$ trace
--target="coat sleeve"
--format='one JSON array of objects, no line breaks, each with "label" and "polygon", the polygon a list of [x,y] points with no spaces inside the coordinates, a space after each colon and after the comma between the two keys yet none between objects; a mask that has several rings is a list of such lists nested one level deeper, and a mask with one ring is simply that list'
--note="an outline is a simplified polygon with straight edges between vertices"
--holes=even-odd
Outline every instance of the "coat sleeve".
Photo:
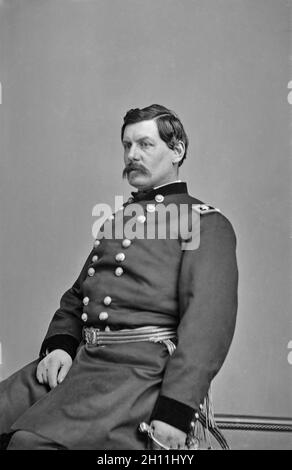
[{"label": "coat sleeve", "polygon": [[92,250],[87,259],[83,267],[79,276],[71,288],[65,292],[61,298],[59,309],[55,313],[51,321],[45,338],[41,346],[40,353],[41,358],[45,356],[47,351],[51,351],[55,349],[62,349],[69,353],[73,359],[74,359],[78,345],[80,344],[82,337],[82,329],[83,323],[81,320],[83,306],[82,297],[82,284],[86,277],[89,264],[90,264],[94,250]]},{"label": "coat sleeve", "polygon": [[177,333],[178,337],[177,349],[168,361],[159,397],[154,408],[151,418],[164,421],[184,431],[188,432],[194,412],[198,410],[208,392],[212,380],[220,369],[227,355],[234,333],[237,309],[237,296],[238,274],[236,256],[236,238],[230,222],[219,213],[201,215],[200,246],[196,249],[183,252],[178,288],[180,315],[180,321]]}]

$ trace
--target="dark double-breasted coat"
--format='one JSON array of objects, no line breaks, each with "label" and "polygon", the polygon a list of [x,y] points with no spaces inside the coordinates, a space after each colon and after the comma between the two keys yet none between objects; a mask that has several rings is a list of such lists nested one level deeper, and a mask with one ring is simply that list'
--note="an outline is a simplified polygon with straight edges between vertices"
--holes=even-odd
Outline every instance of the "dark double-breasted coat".
[{"label": "dark double-breasted coat", "polygon": [[[189,195],[185,183],[173,183],[144,194],[140,193],[103,226],[76,282],[62,297],[60,307],[54,315],[41,348],[41,357],[48,351],[61,347],[74,357],[73,365],[64,381],[50,392],[46,386],[38,384],[35,378],[36,361],[16,373],[0,385],[0,405],[8,411],[5,431],[23,429],[32,431],[72,449],[140,449],[146,446],[145,437],[138,432],[139,422],[160,419],[187,432],[194,413],[203,401],[212,380],[220,369],[228,352],[234,332],[237,307],[237,283],[236,240],[233,228],[225,216]],[[158,212],[158,206],[172,204],[175,208],[187,207],[187,225],[192,220],[199,222],[195,230],[200,242],[191,249],[181,248],[188,238],[180,232],[178,236],[130,238],[126,236],[116,236],[115,229],[119,221],[125,223],[130,220],[129,212],[136,202],[142,211],[134,217],[139,228],[156,227],[161,223],[154,218],[149,221],[147,217]],[[176,351],[171,357],[165,344],[149,342],[127,343],[93,347],[85,344],[82,338],[83,327],[117,330],[150,326],[174,327],[177,331]],[[104,235],[110,223],[113,230],[112,237]]]}]

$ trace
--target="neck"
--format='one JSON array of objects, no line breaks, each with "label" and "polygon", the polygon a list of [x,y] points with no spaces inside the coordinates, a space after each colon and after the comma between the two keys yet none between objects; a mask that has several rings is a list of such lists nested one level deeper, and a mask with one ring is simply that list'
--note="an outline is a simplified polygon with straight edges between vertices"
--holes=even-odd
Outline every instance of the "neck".
[{"label": "neck", "polygon": [[177,174],[170,177],[166,178],[159,181],[154,185],[156,186],[145,186],[137,187],[135,188],[139,191],[146,191],[149,189],[154,189],[170,184],[177,182],[178,182],[182,181],[178,179],[178,174]]}]

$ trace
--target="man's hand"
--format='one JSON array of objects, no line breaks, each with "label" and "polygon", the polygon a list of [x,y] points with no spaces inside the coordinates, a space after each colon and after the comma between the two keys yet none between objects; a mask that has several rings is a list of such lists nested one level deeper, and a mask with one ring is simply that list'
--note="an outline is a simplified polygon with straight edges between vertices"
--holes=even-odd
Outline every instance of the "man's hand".
[{"label": "man's hand", "polygon": [[54,388],[63,381],[68,372],[71,367],[73,361],[70,355],[65,351],[61,349],[56,349],[47,355],[43,360],[39,362],[36,373],[37,380],[42,384],[49,384],[50,388]]},{"label": "man's hand", "polygon": [[[185,449],[186,437],[188,436],[184,432],[164,422],[157,420],[153,420],[151,423],[151,427],[153,431],[154,438],[166,447],[172,449]],[[151,444],[151,448],[154,450],[161,449],[156,443],[152,441]]]}]

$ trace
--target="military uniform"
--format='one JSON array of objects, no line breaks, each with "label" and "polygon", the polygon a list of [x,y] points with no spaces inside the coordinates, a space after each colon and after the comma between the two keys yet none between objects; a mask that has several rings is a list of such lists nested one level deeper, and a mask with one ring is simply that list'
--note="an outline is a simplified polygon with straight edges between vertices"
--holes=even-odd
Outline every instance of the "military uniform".
[{"label": "military uniform", "polygon": [[[190,196],[185,183],[172,183],[146,193],[137,192],[109,222],[114,227],[118,218],[126,219],[125,210],[138,201],[145,215],[137,215],[137,223],[146,230],[147,214],[156,211],[159,204],[187,205],[190,214],[197,213],[200,218],[200,243],[198,249],[182,250],[182,238],[151,239],[105,238],[99,235],[76,282],[62,297],[60,307],[54,315],[41,348],[40,357],[44,356],[47,350],[62,348],[75,358],[72,366],[64,381],[51,391],[44,385],[38,384],[35,378],[36,360],[0,384],[0,411],[5,408],[6,413],[1,432],[27,430],[48,438],[70,449],[142,449],[146,447],[145,437],[138,432],[139,422],[160,419],[188,433],[194,415],[207,394],[212,380],[223,364],[234,333],[237,305],[237,285],[236,238],[230,222],[217,210]],[[165,342],[140,342],[94,346],[85,343],[82,334],[83,328],[93,327],[102,331],[140,328],[150,326],[177,329],[176,350],[171,357]]]}]

